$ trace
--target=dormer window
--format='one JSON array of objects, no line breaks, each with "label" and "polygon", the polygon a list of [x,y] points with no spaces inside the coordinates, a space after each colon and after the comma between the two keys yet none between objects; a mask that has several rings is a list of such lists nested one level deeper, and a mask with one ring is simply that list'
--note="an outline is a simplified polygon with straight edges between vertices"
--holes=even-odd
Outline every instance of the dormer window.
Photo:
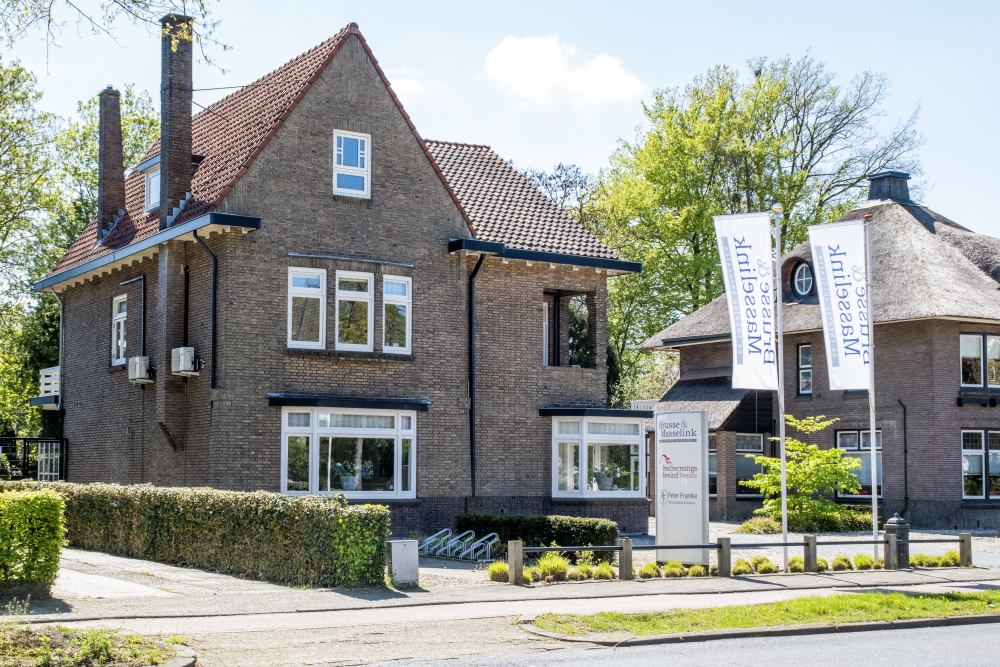
[{"label": "dormer window", "polygon": [[159,165],[156,165],[145,172],[145,211],[151,211],[159,208],[160,192],[160,172]]},{"label": "dormer window", "polygon": [[334,130],[334,145],[333,194],[361,198],[370,198],[370,161],[371,135],[367,134]]},{"label": "dormer window", "polygon": [[794,270],[792,284],[793,291],[796,297],[801,299],[809,295],[813,284],[813,279],[811,270],[808,264],[804,263],[800,263]]}]

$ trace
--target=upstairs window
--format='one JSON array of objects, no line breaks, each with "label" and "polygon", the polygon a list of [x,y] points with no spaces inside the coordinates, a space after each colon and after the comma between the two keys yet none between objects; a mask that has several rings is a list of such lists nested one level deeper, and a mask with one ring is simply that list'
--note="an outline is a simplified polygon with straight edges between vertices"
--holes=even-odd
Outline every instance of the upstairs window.
[{"label": "upstairs window", "polygon": [[372,332],[373,326],[373,291],[374,275],[370,273],[363,273],[343,271],[336,271],[336,320],[337,326],[336,349],[346,351],[358,351],[373,352]]},{"label": "upstairs window", "polygon": [[794,269],[792,287],[796,297],[801,299],[809,295],[813,284],[813,279],[811,270],[808,264],[801,263]]},{"label": "upstairs window", "polygon": [[960,334],[961,373],[961,385],[968,387],[1000,387],[1000,336],[984,334]]},{"label": "upstairs window", "polygon": [[159,207],[160,195],[160,170],[158,165],[150,171],[145,172],[145,211],[151,211]]},{"label": "upstairs window", "polygon": [[334,130],[334,147],[333,194],[362,198],[370,198],[370,157],[371,135],[358,133]]},{"label": "upstairs window", "polygon": [[383,282],[384,299],[383,338],[383,352],[402,354],[407,354],[411,352],[411,330],[412,282],[410,278],[394,276],[385,276]]},{"label": "upstairs window", "polygon": [[798,346],[798,394],[804,396],[810,396],[812,393],[812,381],[811,344],[803,344]]},{"label": "upstairs window", "polygon": [[290,267],[288,289],[288,321],[287,344],[289,348],[302,348],[323,349],[325,345],[325,334],[326,270]]},{"label": "upstairs window", "polygon": [[113,299],[112,320],[112,365],[120,365],[126,363],[126,330],[127,308],[127,296],[123,295]]}]

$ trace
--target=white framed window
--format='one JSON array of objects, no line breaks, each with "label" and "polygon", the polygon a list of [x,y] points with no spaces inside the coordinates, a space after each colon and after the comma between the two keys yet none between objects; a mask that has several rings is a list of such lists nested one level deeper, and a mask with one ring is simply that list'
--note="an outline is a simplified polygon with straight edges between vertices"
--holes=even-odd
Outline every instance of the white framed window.
[{"label": "white framed window", "polygon": [[333,194],[362,198],[370,198],[370,182],[371,166],[370,162],[371,138],[370,134],[351,132],[340,130],[334,130],[334,143]]},{"label": "white framed window", "polygon": [[755,462],[754,456],[763,456],[763,434],[744,434],[736,433],[735,438],[737,497],[746,496],[759,497],[763,495],[754,487],[747,486],[745,482],[753,479],[756,474],[763,472],[763,465]]},{"label": "white framed window", "polygon": [[151,211],[159,207],[160,199],[160,177],[161,173],[158,165],[157,165],[144,173],[145,181],[145,211]]},{"label": "white framed window", "polygon": [[288,311],[287,342],[288,348],[325,349],[326,295],[326,270],[295,267],[288,267]]},{"label": "white framed window", "polygon": [[717,497],[717,458],[716,437],[716,433],[710,433],[709,436],[709,497]]},{"label": "white framed window", "polygon": [[[870,498],[872,493],[871,456],[870,457],[871,445],[870,429],[861,431],[836,431],[837,447],[846,452],[855,452],[854,456],[845,453],[845,457],[856,458],[860,461],[862,467],[851,472],[857,477],[862,489],[856,495],[849,495],[837,494],[841,497],[856,498],[861,497]],[[876,430],[876,443],[877,489],[878,497],[882,497],[882,430]]]},{"label": "white framed window", "polygon": [[961,386],[983,386],[983,336],[978,334],[962,334],[960,338],[961,356]]},{"label": "white framed window", "polygon": [[344,271],[336,271],[336,350],[373,352],[373,338],[372,334],[374,309],[373,304],[374,300],[373,295],[374,274]]},{"label": "white framed window", "polygon": [[549,366],[549,303],[543,301],[542,343],[542,366]]},{"label": "white framed window", "polygon": [[412,279],[407,277],[383,275],[383,338],[382,351],[387,353],[402,354],[409,354],[412,350],[411,342],[412,338]]},{"label": "white framed window", "polygon": [[113,299],[112,306],[112,328],[111,332],[112,352],[112,357],[111,361],[112,365],[121,365],[126,363],[126,346],[127,340],[126,331],[127,309],[127,295],[121,295]]},{"label": "white framed window", "polygon": [[552,444],[552,493],[554,497],[645,497],[646,478],[644,450],[645,444],[643,420],[596,417],[553,417]]},{"label": "white framed window", "polygon": [[794,270],[792,285],[795,295],[801,299],[809,295],[813,284],[813,279],[811,270],[808,264],[804,263],[800,263]]},{"label": "white framed window", "polygon": [[797,352],[798,356],[797,360],[798,370],[798,394],[804,396],[812,395],[812,361],[811,344],[802,344],[798,346]]},{"label": "white framed window", "polygon": [[314,408],[283,408],[282,413],[281,492],[288,494],[332,495],[341,493],[350,498],[415,498],[416,426],[416,412],[402,411]]}]

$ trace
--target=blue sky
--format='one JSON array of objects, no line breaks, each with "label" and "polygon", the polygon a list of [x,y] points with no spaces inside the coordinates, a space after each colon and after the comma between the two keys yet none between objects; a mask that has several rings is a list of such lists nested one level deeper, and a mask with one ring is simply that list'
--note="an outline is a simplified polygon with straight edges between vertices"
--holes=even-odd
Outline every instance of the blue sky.
[{"label": "blue sky", "polygon": [[[650,98],[652,89],[680,87],[715,63],[746,69],[747,58],[811,55],[827,64],[843,84],[864,69],[885,73],[893,85],[886,105],[886,129],[921,105],[919,126],[927,141],[920,154],[928,187],[922,201],[940,213],[979,232],[1000,236],[1000,213],[982,194],[993,190],[992,158],[1000,151],[1000,135],[992,126],[1000,95],[996,86],[998,3],[917,2],[852,5],[800,2],[512,2],[498,3],[297,1],[286,3],[225,0],[214,5],[213,14],[221,23],[215,35],[234,50],[215,54],[226,75],[206,65],[195,65],[195,88],[245,85],[332,35],[348,22],[356,21],[421,134],[427,138],[488,144],[516,165],[549,169],[558,162],[576,163],[591,173],[603,167],[620,139],[632,139],[643,120],[641,102]],[[125,24],[116,31],[120,45],[77,28],[70,13],[60,46],[47,55],[40,35],[33,36],[7,53],[38,73],[47,109],[65,116],[74,112],[76,101],[91,96],[105,86],[132,83],[159,96],[159,37]],[[230,91],[197,92],[195,100],[204,106]]]}]

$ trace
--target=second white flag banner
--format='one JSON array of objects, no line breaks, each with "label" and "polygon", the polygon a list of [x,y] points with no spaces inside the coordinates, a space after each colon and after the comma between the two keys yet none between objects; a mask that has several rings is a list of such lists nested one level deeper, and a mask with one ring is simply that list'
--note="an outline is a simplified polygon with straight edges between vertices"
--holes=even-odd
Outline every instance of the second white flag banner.
[{"label": "second white flag banner", "polygon": [[869,388],[870,334],[869,301],[866,285],[865,229],[863,219],[808,227],[822,317],[830,390],[855,390]]},{"label": "second white flag banner", "polygon": [[714,216],[732,335],[733,357],[732,387],[737,388],[775,390],[779,389],[776,350],[772,248],[769,214],[765,212],[739,215]]}]

